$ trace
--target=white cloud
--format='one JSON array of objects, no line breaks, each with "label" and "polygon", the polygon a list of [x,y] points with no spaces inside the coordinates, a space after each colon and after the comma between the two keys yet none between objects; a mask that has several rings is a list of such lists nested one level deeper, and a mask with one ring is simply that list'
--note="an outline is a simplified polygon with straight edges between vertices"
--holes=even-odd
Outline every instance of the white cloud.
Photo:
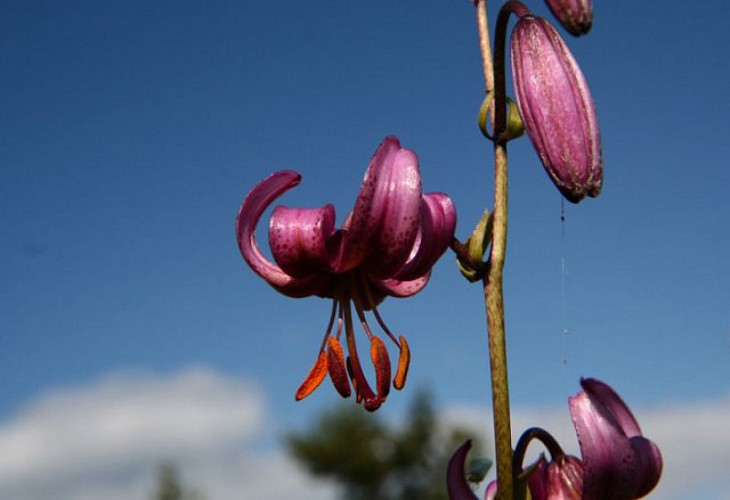
[{"label": "white cloud", "polygon": [[[0,497],[4,500],[142,500],[152,498],[158,463],[170,459],[178,465],[184,482],[213,500],[268,499],[334,499],[336,491],[331,485],[312,480],[280,450],[262,447],[260,437],[275,434],[263,396],[251,382],[202,369],[192,369],[169,375],[121,373],[79,388],[58,390],[39,399],[8,422],[0,422]],[[659,444],[666,462],[662,480],[651,498],[675,500],[687,498],[713,500],[730,499],[730,476],[724,472],[730,457],[730,398],[654,408],[633,408],[646,436]],[[556,408],[513,409],[515,437],[527,427],[539,426],[551,431],[569,453],[580,454],[566,404]],[[468,405],[444,410],[444,420],[466,424],[473,428],[492,429],[487,412]]]},{"label": "white cloud", "polygon": [[[664,463],[663,474],[659,484],[649,497],[653,499],[677,500],[690,498],[701,500],[727,500],[730,496],[730,476],[726,471],[730,458],[730,396],[718,400],[669,405],[655,408],[632,408],[645,436],[657,443],[662,452]],[[524,429],[535,426],[541,427],[553,434],[566,452],[580,456],[579,448],[570,416],[567,403],[561,408],[513,408],[513,443]],[[468,406],[447,409],[443,417],[448,421],[462,423],[471,427],[491,430],[492,421],[487,412]],[[531,459],[535,457],[541,450],[538,444],[533,444]]]},{"label": "white cloud", "polygon": [[268,432],[264,399],[254,386],[240,379],[225,377],[203,369],[193,369],[164,377],[147,374],[119,374],[104,379],[90,386],[57,391],[40,399],[10,421],[0,424],[0,498],[7,500],[57,499],[62,500],[127,500],[152,498],[157,464],[170,459],[179,465],[184,480],[214,500],[253,498],[281,499],[298,498],[333,498],[333,488],[311,480],[279,451],[263,452],[256,448],[256,438]]}]

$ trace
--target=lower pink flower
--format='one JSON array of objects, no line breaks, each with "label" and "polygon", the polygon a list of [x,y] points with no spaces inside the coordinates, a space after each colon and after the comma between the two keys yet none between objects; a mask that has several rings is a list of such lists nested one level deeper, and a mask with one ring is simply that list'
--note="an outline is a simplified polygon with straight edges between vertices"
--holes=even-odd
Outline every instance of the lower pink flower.
[{"label": "lower pink flower", "polygon": [[[636,420],[630,410],[616,392],[606,384],[597,379],[581,379],[582,392],[569,399],[570,410],[577,433],[581,451],[582,459],[565,454],[552,436],[542,429],[528,429],[519,440],[515,454],[519,463],[515,475],[525,474],[520,468],[526,447],[532,439],[539,439],[547,447],[552,459],[548,461],[543,457],[530,467],[527,485],[532,500],[633,500],[647,495],[658,483],[662,470],[662,457],[657,445],[643,436]],[[447,481],[451,500],[469,500],[476,499],[463,474],[465,459],[470,444],[466,443],[452,457],[447,475]],[[494,481],[488,485],[485,498],[489,500],[496,498],[498,484]]]}]

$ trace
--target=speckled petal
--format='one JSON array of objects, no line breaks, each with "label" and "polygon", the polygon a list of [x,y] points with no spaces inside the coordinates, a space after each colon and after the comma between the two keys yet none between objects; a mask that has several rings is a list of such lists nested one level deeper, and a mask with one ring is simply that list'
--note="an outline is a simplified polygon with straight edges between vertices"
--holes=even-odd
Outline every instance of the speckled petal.
[{"label": "speckled petal", "polygon": [[431,274],[429,270],[426,274],[413,280],[399,280],[395,279],[377,280],[376,279],[372,280],[374,286],[385,294],[396,297],[408,297],[416,294],[424,288],[428,282]]},{"label": "speckled petal", "polygon": [[453,238],[456,222],[456,211],[452,201],[447,195],[440,193],[430,193],[423,196],[421,203],[419,231],[408,260],[403,268],[394,278],[407,281],[416,279],[428,272],[448,248]]},{"label": "speckled petal", "polygon": [[621,398],[610,386],[599,380],[591,378],[582,378],[580,382],[583,389],[592,397],[594,401],[600,402],[613,417],[623,432],[627,437],[640,436],[642,434],[638,423],[628,407]]},{"label": "speckled petal", "polygon": [[326,245],[327,240],[334,233],[335,211],[333,206],[329,204],[321,208],[314,209],[278,207],[273,211],[269,224],[269,243],[272,255],[275,261],[283,271],[294,277],[306,277],[314,273],[323,272],[329,272]]},{"label": "speckled petal", "polygon": [[256,241],[255,230],[258,222],[266,208],[278,197],[286,191],[299,184],[301,177],[297,172],[288,170],[274,173],[256,185],[246,197],[239,211],[236,223],[238,245],[243,257],[254,272],[261,277],[282,294],[293,297],[302,297],[321,293],[329,281],[318,274],[296,278],[286,273],[279,267],[265,258],[262,254]]},{"label": "speckled petal", "polygon": [[420,203],[422,192],[418,162],[415,153],[401,147],[397,137],[388,137],[381,144],[372,159],[364,177],[363,183],[352,213],[343,227],[345,231],[341,259],[333,267],[341,272],[361,265],[367,268],[370,274],[382,279],[391,277],[402,268],[410,253],[419,228]]},{"label": "speckled petal", "polygon": [[636,498],[642,497],[648,494],[657,484],[661,476],[663,465],[663,461],[660,450],[657,445],[648,439],[641,436],[636,436],[629,439],[640,463],[638,469],[645,471],[642,475],[636,478],[636,482],[634,487],[636,492]]},{"label": "speckled petal", "polygon": [[[656,485],[661,474],[662,464],[661,457],[657,446],[639,435],[628,438],[621,426],[621,422],[627,422],[627,414],[635,425],[635,420],[628,409],[612,389],[609,393],[602,388],[598,394],[585,390],[569,400],[570,409],[577,433],[584,466],[584,498],[634,499],[643,496]],[[585,387],[597,387],[596,381],[583,382]],[[601,397],[609,397],[604,403]]]}]

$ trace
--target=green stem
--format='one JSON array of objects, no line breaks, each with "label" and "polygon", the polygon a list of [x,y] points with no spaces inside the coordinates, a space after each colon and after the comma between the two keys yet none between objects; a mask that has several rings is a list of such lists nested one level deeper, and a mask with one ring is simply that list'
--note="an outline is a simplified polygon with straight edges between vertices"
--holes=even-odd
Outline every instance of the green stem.
[{"label": "green stem", "polygon": [[513,500],[513,475],[511,430],[503,296],[503,270],[506,252],[508,195],[507,184],[507,155],[505,135],[506,121],[506,103],[504,58],[507,20],[509,16],[500,11],[496,29],[494,59],[492,63],[486,14],[486,0],[476,0],[480,44],[485,73],[485,83],[488,92],[494,89],[494,163],[495,173],[492,239],[490,250],[488,272],[483,279],[483,288],[487,318],[495,441],[497,468],[498,500]]},{"label": "green stem", "polygon": [[493,212],[493,235],[490,252],[488,272],[483,281],[487,318],[495,441],[497,464],[498,496],[499,500],[512,500],[513,483],[511,429],[504,316],[503,289],[503,270],[506,251],[507,221],[507,157],[505,145],[497,140],[495,144],[495,200]]},{"label": "green stem", "polygon": [[489,31],[489,27],[486,0],[476,0],[475,3],[480,50],[482,57],[486,94],[490,93],[494,86],[494,72],[492,66],[492,56]]}]

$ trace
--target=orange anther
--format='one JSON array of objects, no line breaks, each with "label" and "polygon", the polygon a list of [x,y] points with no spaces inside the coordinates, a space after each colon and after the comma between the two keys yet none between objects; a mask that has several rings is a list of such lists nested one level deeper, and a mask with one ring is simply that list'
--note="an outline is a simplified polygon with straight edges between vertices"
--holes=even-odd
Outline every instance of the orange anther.
[{"label": "orange anther", "polygon": [[389,392],[390,388],[391,367],[387,349],[382,340],[376,336],[371,337],[371,357],[374,365],[376,376],[376,386],[377,394],[380,399],[385,400]]},{"label": "orange anther", "polygon": [[347,372],[345,366],[345,360],[343,350],[339,341],[334,337],[329,337],[328,342],[327,354],[328,360],[328,370],[332,383],[339,394],[344,398],[350,397],[351,390]]},{"label": "orange anther", "polygon": [[397,370],[393,382],[394,389],[400,390],[405,386],[407,373],[410,361],[410,350],[405,337],[399,335],[400,349]]},{"label": "orange anther", "polygon": [[298,401],[306,397],[314,391],[321,383],[328,372],[328,358],[324,350],[319,355],[313,366],[303,382],[295,394],[295,399]]}]

